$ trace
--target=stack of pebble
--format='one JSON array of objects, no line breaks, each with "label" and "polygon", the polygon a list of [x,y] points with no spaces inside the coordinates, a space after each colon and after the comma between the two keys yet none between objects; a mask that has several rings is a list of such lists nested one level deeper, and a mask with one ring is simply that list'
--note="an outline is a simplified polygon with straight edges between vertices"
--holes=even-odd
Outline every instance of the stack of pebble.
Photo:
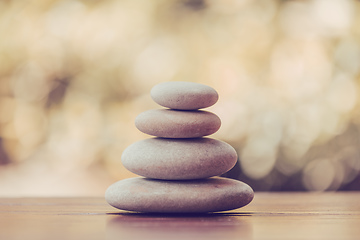
[{"label": "stack of pebble", "polygon": [[167,82],[155,85],[151,91],[152,99],[160,105],[170,109],[154,109],[142,113],[135,119],[135,125],[140,131],[157,137],[137,142],[128,147],[122,154],[122,163],[128,170],[143,177],[130,178],[114,183],[107,189],[105,198],[110,205],[120,209],[141,212],[161,212],[165,213],[186,212],[214,212],[235,209],[247,205],[253,198],[253,190],[246,184],[240,181],[220,177],[216,177],[230,170],[235,164],[237,160],[237,153],[229,144],[215,139],[203,137],[214,133],[220,128],[221,122],[218,116],[210,112],[198,110],[211,106],[218,101],[218,93],[211,87],[201,84],[189,82]]}]

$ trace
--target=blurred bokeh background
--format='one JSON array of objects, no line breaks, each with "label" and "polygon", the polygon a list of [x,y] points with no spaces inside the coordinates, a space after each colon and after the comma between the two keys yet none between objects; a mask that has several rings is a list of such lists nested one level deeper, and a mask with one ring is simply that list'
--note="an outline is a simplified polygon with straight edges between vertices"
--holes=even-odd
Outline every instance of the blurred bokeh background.
[{"label": "blurred bokeh background", "polygon": [[240,162],[226,176],[246,181],[257,191],[291,191],[360,190],[360,184],[360,2],[353,0],[221,0],[102,0],[0,0],[0,196],[74,196],[103,195],[107,186],[117,180],[135,176],[122,167],[120,159],[123,150],[133,142],[149,137],[135,129],[134,119],[140,112],[153,108],[160,108],[150,98],[150,90],[155,84],[166,81],[191,81],[210,85],[218,91],[220,98],[217,104],[209,109],[220,116],[223,125],[213,137],[230,143],[238,152]]}]

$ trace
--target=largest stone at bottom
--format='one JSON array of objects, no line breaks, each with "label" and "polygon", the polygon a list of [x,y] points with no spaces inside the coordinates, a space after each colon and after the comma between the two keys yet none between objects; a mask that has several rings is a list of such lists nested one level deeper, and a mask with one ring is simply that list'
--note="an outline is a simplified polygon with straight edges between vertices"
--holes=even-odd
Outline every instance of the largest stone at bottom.
[{"label": "largest stone at bottom", "polygon": [[205,179],[182,181],[159,180],[137,177],[139,178],[132,178],[119,181],[111,185],[107,190],[105,196],[108,203],[114,207],[123,210],[142,212],[175,213],[197,213],[214,212],[230,210],[242,207],[248,204],[252,201],[254,194],[250,186],[240,181],[225,178],[217,177]]}]

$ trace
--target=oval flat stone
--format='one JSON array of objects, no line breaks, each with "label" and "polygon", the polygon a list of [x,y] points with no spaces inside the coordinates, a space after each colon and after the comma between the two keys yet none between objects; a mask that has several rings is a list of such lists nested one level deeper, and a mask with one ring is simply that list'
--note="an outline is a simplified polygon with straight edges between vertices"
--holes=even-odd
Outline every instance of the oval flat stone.
[{"label": "oval flat stone", "polygon": [[237,158],[237,154],[233,147],[226,143],[221,141],[209,138],[176,139],[162,138],[152,138],[143,140],[134,143],[124,150],[121,159],[125,168],[134,173],[149,178],[173,180],[192,179],[197,179],[210,177],[220,175],[228,171],[236,164]]},{"label": "oval flat stone", "polygon": [[142,132],[154,136],[166,138],[195,138],[209,135],[214,133],[221,127],[221,121],[218,116],[210,112],[197,110],[193,111],[186,111],[166,109],[153,109],[141,113],[136,117],[135,122],[136,127]]},{"label": "oval flat stone", "polygon": [[250,186],[240,181],[218,177],[205,179],[186,181],[179,181],[157,180],[138,177],[140,178],[132,178],[119,181],[111,185],[107,190],[105,194],[105,198],[108,203],[116,208],[124,210],[140,212],[179,213],[196,213],[213,212],[230,210],[242,207],[250,203],[253,199],[254,193]]},{"label": "oval flat stone", "polygon": [[218,99],[218,95],[216,91],[212,88],[206,85],[201,84],[192,82],[187,82],[176,81],[172,82],[165,82],[154,86],[151,91],[151,96],[154,101],[160,105],[166,107],[173,109],[186,110],[194,110],[202,108],[210,107],[216,103]]}]

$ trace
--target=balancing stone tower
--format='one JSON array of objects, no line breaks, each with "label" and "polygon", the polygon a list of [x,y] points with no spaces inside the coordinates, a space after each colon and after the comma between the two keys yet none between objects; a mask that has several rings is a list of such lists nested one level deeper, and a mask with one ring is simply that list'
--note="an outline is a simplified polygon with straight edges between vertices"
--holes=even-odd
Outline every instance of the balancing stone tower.
[{"label": "balancing stone tower", "polygon": [[121,157],[123,165],[130,171],[143,177],[132,178],[119,181],[111,185],[106,191],[105,198],[109,204],[119,209],[140,212],[183,213],[199,213],[223,211],[243,207],[252,201],[254,194],[252,188],[240,181],[220,177],[216,177],[230,170],[235,164],[237,160],[236,151],[227,143],[210,138],[203,137],[214,133],[220,128],[221,122],[218,116],[210,112],[198,110],[211,106],[218,101],[218,93],[211,87],[201,84],[189,82],[168,82],[155,85],[151,91],[152,99],[160,105],[170,109],[154,109],[142,113],[135,119],[135,125],[140,131],[157,137],[147,139],[137,142],[126,148]]}]

